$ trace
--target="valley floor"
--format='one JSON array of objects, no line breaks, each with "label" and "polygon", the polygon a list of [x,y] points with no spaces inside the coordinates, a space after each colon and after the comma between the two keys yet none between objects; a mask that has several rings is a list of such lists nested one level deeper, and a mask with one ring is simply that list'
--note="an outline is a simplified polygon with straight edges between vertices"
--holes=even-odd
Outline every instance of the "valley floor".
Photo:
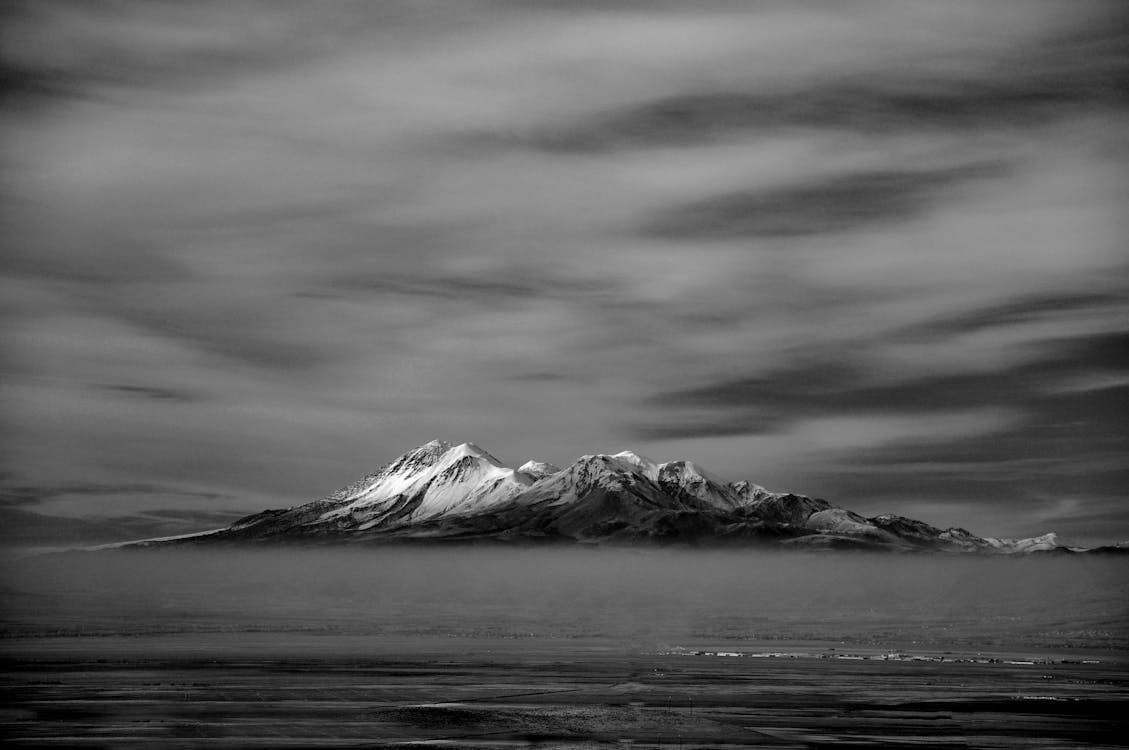
[{"label": "valley floor", "polygon": [[643,650],[615,640],[588,639],[384,637],[272,633],[197,633],[172,635],[12,638],[1,643],[3,706],[0,723],[7,747],[167,748],[202,747],[389,747],[425,745],[471,748],[570,748],[612,746],[705,748],[1012,747],[1072,748],[1119,747],[1129,733],[1129,681],[1125,653],[1096,650],[946,653],[903,649],[895,659],[882,649],[845,648],[824,642],[692,643]]},{"label": "valley floor", "polygon": [[1120,746],[1129,734],[1129,574],[1124,558],[987,559],[661,550],[333,549],[164,549],[8,557],[0,567],[0,738],[6,748],[291,748],[440,746],[462,748],[666,747],[859,748],[863,747],[1084,748]]}]

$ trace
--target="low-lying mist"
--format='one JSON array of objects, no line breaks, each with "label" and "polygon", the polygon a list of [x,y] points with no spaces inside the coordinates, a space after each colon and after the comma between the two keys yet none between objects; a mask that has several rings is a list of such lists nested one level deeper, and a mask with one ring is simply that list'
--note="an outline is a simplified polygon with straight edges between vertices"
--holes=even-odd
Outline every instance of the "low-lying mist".
[{"label": "low-lying mist", "polygon": [[591,549],[494,549],[455,547],[448,548],[322,549],[158,549],[55,554],[8,561],[1,576],[0,612],[5,635],[80,635],[260,631],[477,637],[610,638],[642,643],[724,640],[833,640],[878,644],[1031,645],[1124,647],[1129,626],[1129,568],[1123,560],[1087,558],[990,558],[730,551]]}]

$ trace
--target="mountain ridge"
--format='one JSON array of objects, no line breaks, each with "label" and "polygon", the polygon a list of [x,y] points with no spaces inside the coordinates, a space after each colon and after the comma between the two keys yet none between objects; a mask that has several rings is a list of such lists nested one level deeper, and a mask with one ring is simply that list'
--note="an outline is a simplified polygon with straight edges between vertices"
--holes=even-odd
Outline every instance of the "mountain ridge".
[{"label": "mountain ridge", "polygon": [[443,542],[492,543],[675,544],[698,546],[770,544],[809,549],[860,549],[995,554],[1021,554],[1082,551],[1062,544],[1054,533],[1020,540],[980,537],[962,528],[941,529],[921,521],[893,514],[866,517],[823,499],[771,491],[747,481],[725,482],[691,461],[656,462],[627,450],[616,454],[587,454],[565,468],[533,460],[514,470],[475,444],[433,440],[403,454],[372,473],[317,500],[288,508],[266,510],[240,519],[227,528],[171,540],[148,540],[133,544],[235,543],[434,543]]}]

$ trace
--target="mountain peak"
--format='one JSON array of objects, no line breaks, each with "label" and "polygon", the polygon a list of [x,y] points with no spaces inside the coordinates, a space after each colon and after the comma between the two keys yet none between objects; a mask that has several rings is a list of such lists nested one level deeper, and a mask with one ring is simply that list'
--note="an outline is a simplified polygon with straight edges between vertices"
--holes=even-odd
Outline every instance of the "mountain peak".
[{"label": "mountain peak", "polygon": [[627,467],[652,479],[657,478],[659,467],[657,463],[648,458],[629,450],[625,450],[608,457],[616,462]]},{"label": "mountain peak", "polygon": [[624,450],[612,455],[612,458],[647,464],[654,464],[655,462],[630,450]]},{"label": "mountain peak", "polygon": [[561,472],[561,468],[551,463],[542,461],[530,460],[520,466],[517,471],[536,480]]},{"label": "mountain peak", "polygon": [[632,451],[585,455],[564,470],[543,461],[528,461],[515,472],[476,444],[432,440],[404,454],[363,479],[323,499],[284,510],[272,510],[244,518],[227,529],[207,535],[207,541],[237,540],[252,541],[299,539],[323,541],[442,540],[538,541],[691,543],[778,543],[809,549],[856,547],[902,551],[926,549],[993,554],[1060,552],[1067,549],[1053,533],[1029,539],[982,538],[960,529],[941,530],[919,521],[889,514],[867,518],[821,499],[771,491],[744,481],[725,483],[692,461],[678,460],[659,464]]},{"label": "mountain peak", "polygon": [[447,452],[453,457],[462,457],[469,456],[481,458],[494,465],[500,467],[504,465],[494,456],[474,443],[469,442],[465,442],[450,448]]},{"label": "mountain peak", "polygon": [[431,440],[404,454],[390,464],[390,468],[417,464],[430,465],[451,449],[451,444],[441,440]]}]

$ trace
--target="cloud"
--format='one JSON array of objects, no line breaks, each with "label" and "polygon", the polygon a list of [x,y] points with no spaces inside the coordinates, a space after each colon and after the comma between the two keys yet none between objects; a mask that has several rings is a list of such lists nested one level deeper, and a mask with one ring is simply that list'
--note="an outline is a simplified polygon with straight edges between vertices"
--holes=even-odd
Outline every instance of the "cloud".
[{"label": "cloud", "polygon": [[126,396],[187,403],[197,400],[192,394],[185,391],[159,387],[128,384],[111,384],[103,387],[108,391]]},{"label": "cloud", "polygon": [[385,295],[456,300],[465,303],[475,302],[503,305],[510,301],[544,300],[553,298],[604,297],[614,294],[616,290],[615,280],[595,276],[584,279],[552,274],[544,269],[522,269],[508,268],[491,270],[483,273],[452,276],[437,272],[412,276],[388,274],[366,276],[356,274],[330,280],[326,285],[327,293],[348,291]]},{"label": "cloud", "polygon": [[[1030,456],[1070,455],[1077,465],[1106,467],[1118,434],[1101,412],[1116,411],[1125,364],[1115,354],[1125,314],[1125,24],[1115,2],[880,4],[849,12],[835,5],[635,3],[341,3],[331,14],[314,5],[10,2],[0,32],[0,59],[8,92],[0,132],[4,278],[0,278],[4,466],[28,486],[140,484],[170,491],[98,496],[96,505],[133,513],[213,502],[177,491],[216,493],[236,512],[315,498],[431,437],[474,440],[499,455],[567,462],[591,450],[658,447],[730,475],[850,500],[902,488],[907,467],[928,464],[939,485],[963,487],[937,501],[967,502],[985,487],[961,482],[963,440],[1008,477]],[[991,483],[1005,503],[1029,497],[1030,485]],[[1105,472],[1084,497],[1104,497]],[[70,495],[68,511],[95,512]]]},{"label": "cloud", "polygon": [[1064,318],[1085,315],[1096,317],[1115,316],[1126,303],[1125,299],[1117,295],[1092,291],[1067,294],[1057,293],[1025,296],[989,305],[980,309],[959,312],[947,317],[936,317],[919,324],[909,325],[894,336],[915,339],[934,339],[975,332],[997,327],[1056,321],[1061,324]]},{"label": "cloud", "polygon": [[508,141],[560,153],[596,153],[609,150],[701,145],[719,141],[787,130],[826,130],[889,135],[905,131],[925,133],[1039,126],[1062,117],[1064,108],[1113,108],[1125,106],[1111,79],[1126,72],[1106,61],[1110,68],[1098,72],[1098,80],[1082,75],[1061,76],[1058,81],[1034,76],[1022,81],[997,81],[975,76],[945,80],[905,78],[873,81],[849,80],[822,82],[812,88],[780,92],[745,93],[740,91],[677,95],[598,115],[590,120],[525,136],[512,136]]},{"label": "cloud", "polygon": [[159,486],[144,484],[128,484],[122,485],[83,483],[68,483],[56,485],[36,485],[20,484],[13,475],[7,474],[2,478],[3,484],[0,497],[5,504],[16,505],[29,504],[45,500],[68,496],[80,497],[85,496],[152,494],[163,491]]},{"label": "cloud", "polygon": [[1122,51],[1129,32],[1121,16],[1088,26],[1063,28],[986,55],[984,50],[973,51],[962,66],[949,59],[902,61],[900,65],[826,66],[817,75],[787,76],[762,81],[751,75],[745,82],[750,88],[712,89],[698,81],[693,89],[610,108],[530,132],[500,134],[497,141],[561,153],[597,153],[615,150],[697,146],[790,130],[839,132],[892,137],[953,132],[974,133],[981,137],[1013,129],[1028,130],[1083,113],[1118,111],[1127,105],[1124,82],[1129,65]]},{"label": "cloud", "polygon": [[[662,428],[669,432],[677,431],[677,414],[684,409],[705,410],[710,417],[699,417],[702,421],[739,426],[737,414],[742,415],[749,432],[758,432],[757,427],[826,414],[874,414],[914,412],[918,414],[990,407],[1023,409],[1048,414],[1077,409],[1085,399],[1095,401],[1093,419],[1109,412],[1102,401],[1111,406],[1121,397],[1116,384],[1099,391],[1057,391],[1052,384],[1071,382],[1081,374],[1096,371],[1126,371],[1129,367],[1125,353],[1129,348],[1124,334],[1114,333],[1044,343],[1028,361],[997,371],[938,373],[916,377],[902,372],[871,369],[863,353],[800,362],[753,376],[726,380],[682,390],[662,392],[649,397],[648,405],[654,409],[669,409],[675,413],[675,424]],[[643,425],[640,435],[654,435],[655,426]]]},{"label": "cloud", "polygon": [[167,513],[157,512],[105,518],[93,516],[81,518],[47,515],[9,507],[0,507],[0,544],[15,546],[36,545],[88,545],[96,543],[143,539],[220,528],[238,520],[239,515],[228,512],[199,512]]},{"label": "cloud", "polygon": [[834,177],[817,182],[768,190],[729,193],[686,205],[663,209],[644,229],[645,233],[658,237],[680,238],[697,237],[788,237],[842,232],[870,225],[907,220],[925,212],[943,196],[967,181],[1000,177],[1005,171],[1003,164],[975,164],[924,171],[874,171]]}]

